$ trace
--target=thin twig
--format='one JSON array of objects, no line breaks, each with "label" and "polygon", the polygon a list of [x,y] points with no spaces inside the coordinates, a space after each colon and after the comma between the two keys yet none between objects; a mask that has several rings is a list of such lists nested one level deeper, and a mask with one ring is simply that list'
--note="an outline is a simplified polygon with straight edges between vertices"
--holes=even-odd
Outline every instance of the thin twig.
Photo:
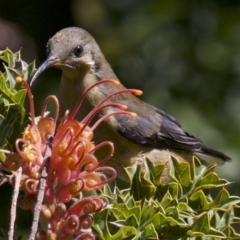
[{"label": "thin twig", "polygon": [[29,239],[30,240],[34,240],[35,238],[36,232],[37,234],[39,220],[41,207],[44,197],[44,193],[46,184],[47,172],[47,165],[46,163],[42,171],[41,176],[39,189],[38,193],[37,200],[34,210],[33,223],[32,222],[31,233]]},{"label": "thin twig", "polygon": [[14,230],[16,215],[17,199],[19,194],[20,184],[22,173],[22,167],[19,167],[15,174],[15,181],[13,194],[12,199],[11,209],[10,216],[10,224],[9,228],[8,237],[9,240],[13,240],[14,234]]}]

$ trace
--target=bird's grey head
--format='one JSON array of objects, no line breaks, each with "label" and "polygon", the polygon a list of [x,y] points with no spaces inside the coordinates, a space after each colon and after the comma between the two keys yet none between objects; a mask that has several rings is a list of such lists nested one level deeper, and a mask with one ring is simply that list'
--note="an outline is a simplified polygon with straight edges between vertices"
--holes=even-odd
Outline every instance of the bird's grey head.
[{"label": "bird's grey head", "polygon": [[32,79],[30,84],[32,84],[39,75],[46,69],[52,66],[56,66],[62,70],[67,74],[74,74],[74,72],[86,70],[86,71],[91,68],[99,68],[100,60],[102,58],[102,54],[97,44],[92,36],[88,32],[83,29],[75,27],[69,27],[62,30],[58,32],[48,41],[47,46],[47,52],[48,56],[45,62],[39,67],[37,71],[34,75]]}]

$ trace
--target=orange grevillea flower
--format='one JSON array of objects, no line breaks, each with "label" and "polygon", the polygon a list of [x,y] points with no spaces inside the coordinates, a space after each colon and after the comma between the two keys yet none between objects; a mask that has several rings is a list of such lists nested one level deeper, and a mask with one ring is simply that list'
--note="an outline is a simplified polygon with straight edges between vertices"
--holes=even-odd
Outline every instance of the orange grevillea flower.
[{"label": "orange grevillea flower", "polygon": [[[34,109],[33,96],[27,83],[21,78],[17,78],[17,81],[22,82],[27,90],[30,104],[31,124],[25,128],[21,138],[16,140],[16,147],[17,153],[13,153],[3,150],[7,155],[5,162],[1,164],[1,168],[10,172],[14,173],[18,168],[22,168],[20,187],[21,192],[18,198],[18,206],[24,209],[33,209],[38,199],[38,194],[40,191],[40,182],[43,177],[41,174],[45,167],[47,174],[45,177],[44,193],[42,198],[40,216],[44,220],[39,222],[40,228],[36,235],[36,239],[59,239],[63,240],[75,235],[76,239],[95,239],[93,234],[85,229],[90,229],[93,222],[92,213],[96,212],[107,206],[108,202],[107,197],[97,196],[92,196],[84,197],[76,201],[71,205],[71,200],[75,197],[79,196],[80,192],[96,190],[102,188],[116,177],[116,171],[112,168],[104,165],[109,158],[113,155],[114,147],[110,141],[103,142],[96,146],[92,142],[94,131],[100,123],[110,116],[118,114],[125,114],[132,118],[137,114],[126,111],[127,106],[116,103],[106,103],[108,99],[117,94],[129,92],[140,96],[141,91],[130,89],[120,90],[108,96],[104,99],[80,122],[74,119],[87,93],[98,84],[108,84],[119,85],[119,82],[114,80],[103,80],[93,85],[83,93],[74,109],[71,113],[67,112],[57,125],[59,106],[58,99],[54,96],[47,97],[43,105],[40,119],[36,124]],[[90,122],[101,109],[112,106],[119,109],[119,111],[112,112],[102,117],[91,127],[89,126]],[[104,159],[97,159],[94,152],[105,146],[109,146],[109,151]],[[54,117],[48,117],[44,115],[48,104],[51,99],[55,104],[55,110]],[[9,177],[9,182],[14,183],[13,178]]]}]

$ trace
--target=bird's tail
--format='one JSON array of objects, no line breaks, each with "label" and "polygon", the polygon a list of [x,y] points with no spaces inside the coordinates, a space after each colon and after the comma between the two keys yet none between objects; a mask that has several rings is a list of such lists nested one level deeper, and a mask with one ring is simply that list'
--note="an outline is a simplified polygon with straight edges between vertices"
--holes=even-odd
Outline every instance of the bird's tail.
[{"label": "bird's tail", "polygon": [[203,145],[200,151],[199,152],[195,152],[195,155],[208,164],[216,164],[221,165],[227,162],[231,161],[231,158],[220,152],[210,148],[204,145]]}]

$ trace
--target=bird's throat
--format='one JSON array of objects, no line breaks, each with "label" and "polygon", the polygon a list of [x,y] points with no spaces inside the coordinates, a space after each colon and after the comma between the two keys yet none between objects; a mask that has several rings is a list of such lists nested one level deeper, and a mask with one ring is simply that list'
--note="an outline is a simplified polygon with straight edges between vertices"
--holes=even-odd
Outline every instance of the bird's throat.
[{"label": "bird's throat", "polygon": [[[63,72],[60,84],[59,94],[60,104],[60,112],[62,117],[66,110],[72,110],[76,105],[83,92],[91,86],[98,81],[93,71],[89,70],[87,71],[77,71],[71,74],[65,74],[63,70]],[[86,116],[94,107],[99,102],[105,97],[97,86],[91,90],[89,92],[86,96],[81,107],[80,108],[78,113],[76,117],[79,120]]]}]

